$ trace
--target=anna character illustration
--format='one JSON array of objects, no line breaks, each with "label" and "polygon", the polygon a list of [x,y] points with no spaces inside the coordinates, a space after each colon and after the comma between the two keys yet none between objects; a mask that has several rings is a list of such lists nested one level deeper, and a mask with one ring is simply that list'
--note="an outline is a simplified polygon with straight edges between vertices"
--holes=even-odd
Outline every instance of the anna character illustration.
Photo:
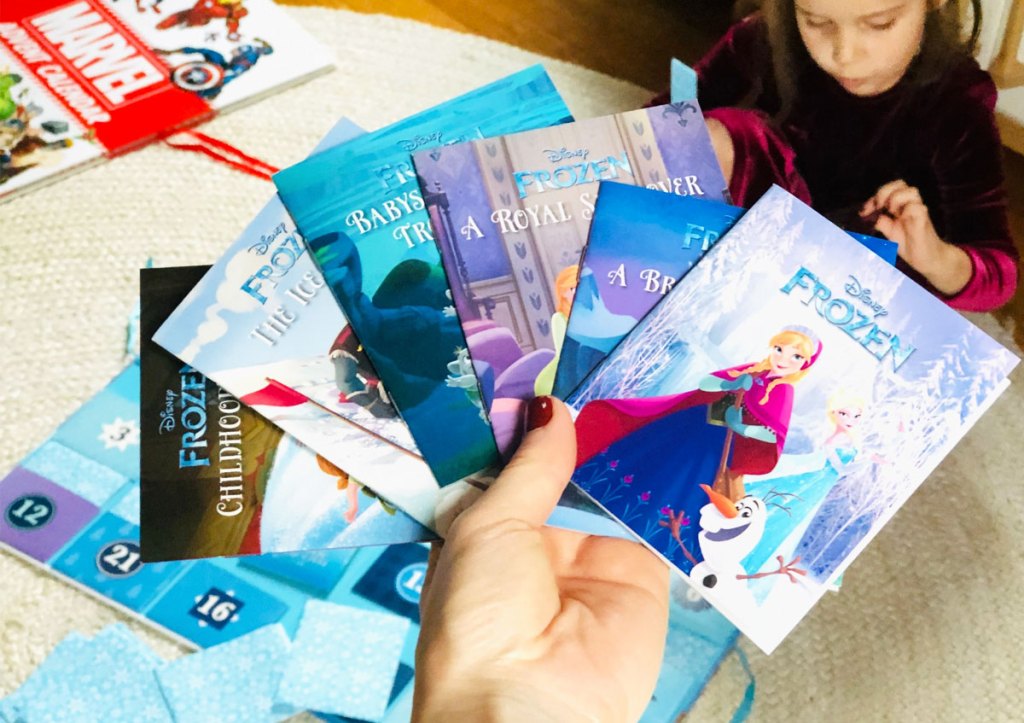
[{"label": "anna character illustration", "polygon": [[573,300],[576,291],[579,268],[576,263],[563,269],[556,277],[555,284],[556,310],[551,319],[551,334],[554,345],[555,357],[540,372],[535,379],[534,388],[535,396],[549,395],[552,391]]},{"label": "anna character illustration", "polygon": [[[600,453],[621,477],[618,485],[600,485],[587,490],[608,510],[638,531],[657,530],[663,516],[696,515],[707,499],[700,485],[713,483],[715,490],[735,502],[745,497],[743,475],[771,473],[784,449],[793,403],[794,387],[817,361],[823,347],[810,328],[791,325],[770,338],[768,355],[760,361],[714,372],[701,379],[696,390],[662,397],[626,400],[596,400],[585,404],[576,420],[578,443],[577,470]],[[696,545],[697,526],[690,524],[674,535],[691,565]]]},{"label": "anna character illustration", "polygon": [[747,492],[764,500],[770,500],[766,530],[759,543],[742,562],[748,571],[755,572],[770,559],[786,538],[803,523],[808,521],[833,487],[839,482],[861,454],[859,427],[867,403],[862,396],[846,389],[840,389],[831,395],[827,403],[827,416],[831,425],[831,432],[824,442],[823,448],[825,459],[823,466],[815,470],[795,475],[760,480],[747,486]]}]

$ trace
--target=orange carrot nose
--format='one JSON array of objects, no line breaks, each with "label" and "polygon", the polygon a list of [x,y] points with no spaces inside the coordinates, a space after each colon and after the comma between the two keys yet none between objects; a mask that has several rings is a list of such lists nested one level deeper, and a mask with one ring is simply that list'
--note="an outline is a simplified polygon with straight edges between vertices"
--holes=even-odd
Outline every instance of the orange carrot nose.
[{"label": "orange carrot nose", "polygon": [[709,486],[705,484],[701,484],[701,486],[707,494],[710,500],[724,517],[731,519],[738,515],[738,511],[734,503],[727,497],[715,491]]}]

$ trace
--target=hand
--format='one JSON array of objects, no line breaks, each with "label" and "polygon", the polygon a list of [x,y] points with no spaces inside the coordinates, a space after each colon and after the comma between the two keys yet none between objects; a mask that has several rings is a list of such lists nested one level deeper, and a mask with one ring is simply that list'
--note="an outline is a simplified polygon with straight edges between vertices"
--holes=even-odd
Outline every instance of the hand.
[{"label": "hand", "polygon": [[702,378],[698,383],[698,389],[709,392],[730,391],[740,390],[747,391],[753,386],[753,377],[749,374],[742,374],[735,379],[726,379],[713,375],[708,375]]},{"label": "hand", "polygon": [[969,256],[962,249],[941,239],[934,226],[918,189],[908,185],[904,180],[897,180],[882,186],[871,199],[866,202],[860,213],[861,217],[867,219],[875,217],[874,229],[898,244],[898,254],[910,266],[921,274],[940,292],[947,295],[954,295],[963,289],[969,281],[973,272],[973,265]]},{"label": "hand", "polygon": [[735,433],[748,438],[754,439],[768,443],[775,443],[777,440],[777,436],[774,431],[765,426],[753,424],[746,424],[742,422],[742,414],[739,408],[735,407],[729,407],[726,411],[724,416],[726,423]]},{"label": "hand", "polygon": [[576,456],[574,426],[564,405],[548,396],[531,401],[529,415],[533,424],[515,456],[491,487],[454,521],[442,546],[434,548],[421,599],[422,625],[416,656],[416,680],[413,721],[511,720],[516,721],[625,721],[638,719],[649,702],[660,667],[667,627],[669,578],[666,564],[637,542],[592,536],[543,526],[573,471]]},{"label": "hand", "polygon": [[753,385],[753,376],[747,373],[744,373],[731,382],[727,382],[723,387],[729,390],[738,390],[749,391]]}]

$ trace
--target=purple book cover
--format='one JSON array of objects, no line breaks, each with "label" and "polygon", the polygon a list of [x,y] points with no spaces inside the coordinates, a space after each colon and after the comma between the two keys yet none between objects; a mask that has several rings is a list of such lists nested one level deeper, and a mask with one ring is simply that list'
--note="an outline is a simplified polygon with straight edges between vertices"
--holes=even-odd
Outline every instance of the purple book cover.
[{"label": "purple book cover", "polygon": [[695,101],[644,109],[543,129],[450,145],[414,154],[413,158],[425,198],[430,197],[431,220],[451,287],[453,303],[461,321],[499,446],[506,455],[516,446],[522,404],[534,396],[551,393],[567,319],[577,281],[579,258],[586,242],[601,180],[608,180],[721,201],[726,200],[727,186],[715,157],[701,112]]}]

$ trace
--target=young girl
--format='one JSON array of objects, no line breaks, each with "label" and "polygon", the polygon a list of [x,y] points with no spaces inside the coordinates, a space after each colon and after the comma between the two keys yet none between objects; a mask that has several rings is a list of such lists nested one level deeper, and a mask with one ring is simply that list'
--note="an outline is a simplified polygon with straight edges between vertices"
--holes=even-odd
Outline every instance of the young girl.
[{"label": "young girl", "polygon": [[979,0],[972,0],[976,25],[970,43],[960,39],[958,0],[763,0],[761,11],[736,24],[697,65],[699,98],[735,202],[748,207],[774,182],[784,186],[842,227],[885,236],[899,244],[900,268],[957,309],[989,311],[1008,302],[1017,284],[1019,256],[1009,232],[1001,166],[1001,145],[994,118],[996,86],[969,54],[980,16]]}]

